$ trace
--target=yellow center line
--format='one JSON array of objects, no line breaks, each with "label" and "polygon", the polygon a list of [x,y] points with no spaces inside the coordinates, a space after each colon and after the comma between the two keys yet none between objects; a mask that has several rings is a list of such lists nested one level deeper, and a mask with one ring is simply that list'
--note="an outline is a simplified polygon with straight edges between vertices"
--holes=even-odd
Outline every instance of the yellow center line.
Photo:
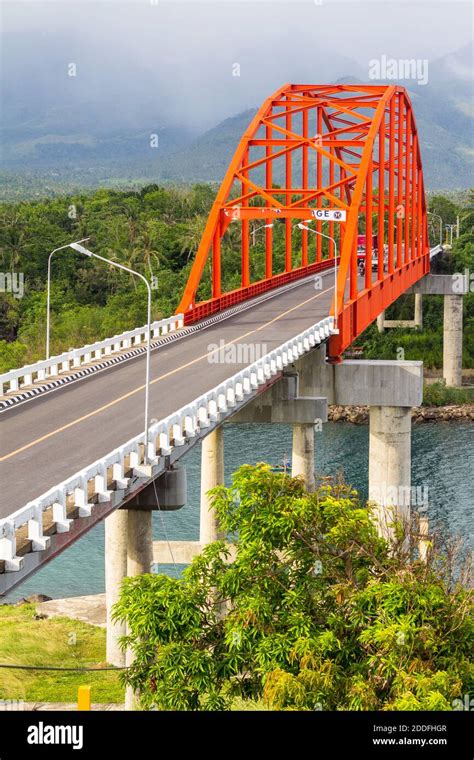
[{"label": "yellow center line", "polygon": [[[239,336],[218,348],[204,354],[150,381],[150,386],[169,377],[176,373],[185,369],[204,359],[210,355],[267,327],[278,321],[287,315],[323,295],[332,288],[328,288],[283,312],[269,321],[252,330]],[[98,408],[44,435],[1,457],[0,462],[7,460],[31,447],[36,445],[102,412],[136,394],[144,389],[144,384]]]}]

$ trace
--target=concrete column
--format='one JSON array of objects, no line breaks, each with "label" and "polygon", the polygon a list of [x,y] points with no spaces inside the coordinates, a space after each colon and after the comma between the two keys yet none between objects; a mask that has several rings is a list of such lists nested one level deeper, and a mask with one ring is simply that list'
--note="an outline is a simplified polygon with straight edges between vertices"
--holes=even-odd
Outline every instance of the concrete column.
[{"label": "concrete column", "polygon": [[127,571],[128,577],[151,572],[153,560],[152,521],[152,510],[129,509],[128,511],[128,554]]},{"label": "concrete column", "polygon": [[[127,686],[125,690],[125,702],[124,706],[126,711],[134,711],[138,709],[139,705],[138,692],[134,692],[131,686]],[[129,667],[133,664],[134,657],[132,651],[129,649],[127,649],[126,654],[126,666]]]},{"label": "concrete column", "polygon": [[425,516],[420,516],[419,521],[419,538],[418,547],[420,560],[425,563],[426,563],[429,553],[430,544],[429,539],[429,527],[428,518]]},{"label": "concrete column", "polygon": [[411,474],[411,407],[370,406],[369,448],[369,500],[377,504],[376,517],[380,534],[389,540],[393,539],[394,533],[390,525],[395,514],[407,526],[410,518]]},{"label": "concrete column", "polygon": [[384,323],[385,319],[385,311],[383,311],[378,315],[377,320],[377,326],[379,333],[383,334],[385,331]]},{"label": "concrete column", "polygon": [[414,324],[415,328],[422,328],[423,324],[423,314],[422,293],[415,293],[414,316]]},{"label": "concrete column", "polygon": [[118,645],[118,639],[126,634],[126,624],[112,622],[111,615],[113,607],[119,598],[122,580],[127,576],[127,547],[128,511],[118,509],[105,519],[105,581],[107,622],[106,639],[106,662],[119,667],[125,666],[125,653]]},{"label": "concrete column", "polygon": [[292,470],[292,477],[302,476],[305,482],[308,491],[315,491],[315,467],[314,424],[301,423],[293,424]]},{"label": "concrete column", "polygon": [[[152,510],[140,510],[135,508],[127,510],[128,514],[128,523],[127,572],[128,576],[133,576],[141,574],[150,573],[152,568],[153,558],[152,521]],[[137,698],[131,687],[127,687],[125,695],[125,710],[135,710],[137,707]],[[132,665],[133,660],[133,655],[131,651],[127,649],[126,656],[126,666]]]},{"label": "concrete column", "polygon": [[463,295],[444,295],[444,318],[443,341],[443,376],[447,386],[462,386],[462,363]]},{"label": "concrete column", "polygon": [[224,448],[223,429],[219,426],[202,440],[201,459],[201,490],[200,513],[200,542],[203,546],[221,538],[217,519],[211,507],[207,492],[216,486],[224,484]]}]

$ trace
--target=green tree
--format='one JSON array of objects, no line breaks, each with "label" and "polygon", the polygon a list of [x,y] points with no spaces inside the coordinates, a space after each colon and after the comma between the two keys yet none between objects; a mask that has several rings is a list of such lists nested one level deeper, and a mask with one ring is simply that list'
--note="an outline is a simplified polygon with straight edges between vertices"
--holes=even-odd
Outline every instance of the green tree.
[{"label": "green tree", "polygon": [[181,253],[187,254],[187,261],[196,254],[198,248],[208,219],[202,215],[196,214],[187,222],[183,231],[180,236],[179,240],[181,247]]},{"label": "green tree", "polygon": [[287,710],[452,709],[452,701],[468,692],[470,642],[473,630],[468,591],[450,581],[434,558],[427,564],[407,557],[403,541],[391,551],[377,533],[370,512],[347,485],[325,482],[314,495],[307,493],[301,480],[273,473],[267,465],[243,466],[236,472],[231,488],[214,488],[212,500],[223,530],[234,537],[233,552],[223,540],[208,545],[185,571],[182,580],[155,574],[125,579],[115,616],[127,622],[129,633],[122,643],[132,649],[135,659],[124,680],[140,693],[142,707],[177,710],[229,710],[234,697],[263,701],[271,709]]}]

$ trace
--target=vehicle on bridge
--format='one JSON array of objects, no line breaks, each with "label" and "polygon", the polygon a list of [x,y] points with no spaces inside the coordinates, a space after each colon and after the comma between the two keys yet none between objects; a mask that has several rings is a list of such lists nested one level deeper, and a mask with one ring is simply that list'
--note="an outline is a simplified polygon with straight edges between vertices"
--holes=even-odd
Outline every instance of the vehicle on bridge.
[{"label": "vehicle on bridge", "polygon": [[[365,275],[366,261],[366,234],[357,235],[357,260],[358,270],[361,276]],[[374,234],[371,241],[372,261],[372,271],[377,271],[378,265],[378,235]]]}]

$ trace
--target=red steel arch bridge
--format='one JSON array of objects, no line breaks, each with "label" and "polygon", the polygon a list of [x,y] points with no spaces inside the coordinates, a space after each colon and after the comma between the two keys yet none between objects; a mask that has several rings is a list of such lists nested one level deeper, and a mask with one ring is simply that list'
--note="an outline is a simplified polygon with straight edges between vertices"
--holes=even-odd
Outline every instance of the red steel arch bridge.
[{"label": "red steel arch bridge", "polygon": [[[404,87],[378,85],[310,85],[286,84],[269,97],[257,112],[238,145],[212,207],[178,311],[184,313],[187,324],[260,293],[331,266],[336,255],[339,261],[336,297],[330,312],[337,317],[339,334],[330,338],[330,355],[336,359],[375,318],[412,284],[429,271],[429,244],[420,147],[411,103]],[[241,226],[241,278],[239,287],[228,290],[224,287],[225,259],[222,249],[231,224]],[[260,223],[265,230],[265,258],[260,279],[251,282],[252,226]],[[200,302],[196,301],[208,258],[211,262],[211,297]],[[279,270],[275,265],[275,227],[282,228],[283,250]],[[316,234],[313,240],[307,229],[295,229],[295,222],[315,221],[315,230],[335,240]],[[323,221],[325,209],[344,211],[345,222]],[[361,246],[366,257],[364,282],[358,282],[358,260]],[[364,246],[358,245],[363,234]]]},{"label": "red steel arch bridge", "polygon": [[[151,324],[150,425],[143,429],[144,367],[148,325],[0,375],[0,480],[0,594],[15,586],[119,507],[133,499],[203,437],[282,376],[298,357],[327,341],[329,362],[339,362],[345,349],[385,309],[430,270],[430,259],[441,247],[430,249],[419,140],[412,107],[404,87],[379,85],[318,85],[286,84],[268,98],[254,116],[237,147],[213,204],[176,315]],[[266,354],[250,360],[241,357],[233,365],[212,361],[218,343],[228,346],[244,340],[248,347],[266,345]]]}]

